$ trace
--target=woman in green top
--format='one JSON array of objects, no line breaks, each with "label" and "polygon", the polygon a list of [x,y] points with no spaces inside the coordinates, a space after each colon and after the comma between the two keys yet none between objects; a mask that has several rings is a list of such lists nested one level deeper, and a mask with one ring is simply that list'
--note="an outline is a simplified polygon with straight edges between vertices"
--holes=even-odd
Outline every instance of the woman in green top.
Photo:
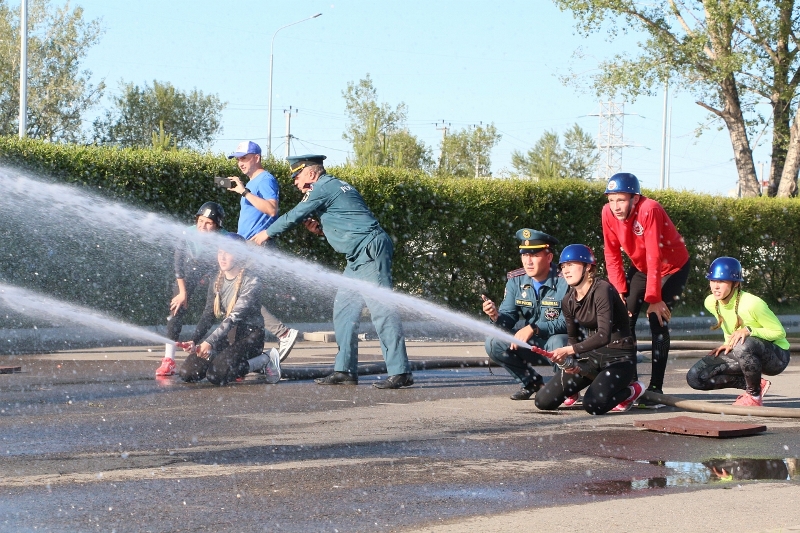
[{"label": "woman in green top", "polygon": [[726,342],[696,363],[687,373],[687,382],[693,389],[706,390],[729,388],[744,389],[744,394],[740,395],[733,405],[744,406],[761,406],[765,395],[771,383],[761,377],[762,373],[768,375],[777,375],[787,367],[790,358],[789,347],[784,328],[778,319],[762,299],[742,290],[742,267],[737,259],[730,257],[720,257],[713,261],[706,276],[710,283],[711,294],[705,300],[705,308],[717,317],[717,323],[712,329],[722,328]]}]

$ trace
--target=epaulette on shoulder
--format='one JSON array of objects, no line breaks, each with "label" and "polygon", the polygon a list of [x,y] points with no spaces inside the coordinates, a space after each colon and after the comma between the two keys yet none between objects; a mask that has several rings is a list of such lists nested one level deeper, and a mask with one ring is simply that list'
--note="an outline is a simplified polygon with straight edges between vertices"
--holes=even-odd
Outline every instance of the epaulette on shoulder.
[{"label": "epaulette on shoulder", "polygon": [[507,278],[508,280],[525,275],[525,270],[524,268],[521,268],[514,270],[507,273]]}]

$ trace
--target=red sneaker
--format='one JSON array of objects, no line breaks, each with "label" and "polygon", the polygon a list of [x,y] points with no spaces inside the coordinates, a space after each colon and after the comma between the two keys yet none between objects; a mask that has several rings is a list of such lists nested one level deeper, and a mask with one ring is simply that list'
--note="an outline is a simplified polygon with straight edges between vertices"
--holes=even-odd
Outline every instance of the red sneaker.
[{"label": "red sneaker", "polygon": [[631,409],[631,408],[638,398],[642,396],[646,390],[645,386],[641,381],[636,381],[628,387],[632,394],[625,400],[616,406],[610,411],[614,412],[625,412]]},{"label": "red sneaker", "polygon": [[763,388],[762,391],[762,396],[756,398],[745,392],[744,394],[740,395],[737,399],[732,405],[735,406],[763,406]]},{"label": "red sneaker", "polygon": [[577,393],[573,395],[568,397],[564,400],[564,401],[561,406],[564,407],[569,407],[575,405],[579,400],[580,402],[580,393]]},{"label": "red sneaker", "polygon": [[174,360],[165,356],[162,360],[161,365],[156,371],[155,375],[158,377],[165,376],[172,376],[176,374],[176,364]]}]

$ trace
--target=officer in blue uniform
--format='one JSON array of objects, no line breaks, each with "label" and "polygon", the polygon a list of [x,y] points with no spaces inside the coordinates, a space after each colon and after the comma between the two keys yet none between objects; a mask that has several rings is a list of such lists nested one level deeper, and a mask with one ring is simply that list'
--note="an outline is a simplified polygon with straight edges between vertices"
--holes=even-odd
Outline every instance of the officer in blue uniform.
[{"label": "officer in blue uniform", "polygon": [[[393,252],[393,241],[381,227],[359,193],[353,186],[326,173],[323,165],[324,155],[304,155],[287,158],[295,185],[304,195],[302,201],[289,211],[278,218],[265,232],[265,238],[275,238],[300,222],[315,234],[323,235],[335,250],[345,255],[348,263],[342,275],[392,289],[391,269]],[[320,384],[357,384],[358,342],[357,335],[361,312],[366,300],[357,292],[341,288],[335,296],[333,316],[336,338],[339,347],[333,374],[316,380]],[[389,377],[372,385],[378,388],[394,389],[413,385],[401,321],[396,311],[383,303],[367,298],[366,304],[370,311],[379,338]]]},{"label": "officer in blue uniform", "polygon": [[[569,287],[565,280],[559,276],[557,265],[553,264],[553,246],[559,243],[556,238],[540,231],[526,228],[516,232],[523,268],[509,272],[503,300],[499,308],[490,299],[484,299],[483,310],[497,326],[510,332],[514,331],[514,336],[522,342],[550,351],[568,345],[568,339],[565,320],[561,311],[561,302]],[[514,400],[527,400],[543,386],[543,378],[533,369],[533,365],[541,363],[542,358],[528,349],[489,337],[485,344],[486,352],[492,360],[504,368],[522,384],[522,388],[510,397]],[[513,330],[521,317],[525,325],[516,331]]]}]

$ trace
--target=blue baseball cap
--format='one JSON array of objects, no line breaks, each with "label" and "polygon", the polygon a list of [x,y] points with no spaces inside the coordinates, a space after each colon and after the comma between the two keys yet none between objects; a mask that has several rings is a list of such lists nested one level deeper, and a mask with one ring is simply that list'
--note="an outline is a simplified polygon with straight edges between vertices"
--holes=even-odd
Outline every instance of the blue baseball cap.
[{"label": "blue baseball cap", "polygon": [[228,159],[239,158],[249,154],[256,154],[261,155],[261,149],[259,145],[251,141],[244,141],[239,144],[234,152],[228,156]]}]

